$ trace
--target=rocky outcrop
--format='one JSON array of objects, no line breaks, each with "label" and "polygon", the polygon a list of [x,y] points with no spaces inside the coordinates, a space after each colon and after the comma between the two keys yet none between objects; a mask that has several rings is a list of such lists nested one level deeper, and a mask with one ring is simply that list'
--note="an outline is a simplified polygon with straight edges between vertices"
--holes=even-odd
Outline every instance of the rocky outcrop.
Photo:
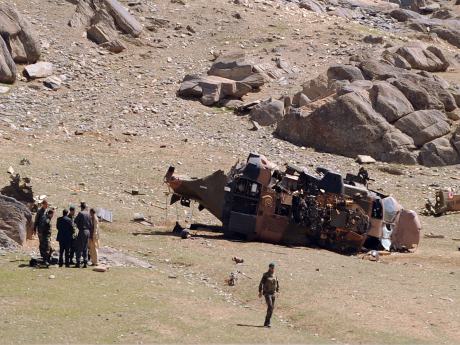
[{"label": "rocky outcrop", "polygon": [[284,102],[277,100],[269,99],[258,104],[251,110],[250,115],[250,119],[256,122],[262,126],[266,126],[270,125],[275,124],[283,118],[284,114]]},{"label": "rocky outcrop", "polygon": [[78,28],[83,26],[87,31],[87,37],[94,42],[115,53],[119,53],[125,49],[124,44],[119,39],[118,31],[135,38],[140,36],[144,28],[137,19],[133,16],[116,0],[78,0],[76,10],[69,22],[69,26]]},{"label": "rocky outcrop", "polygon": [[29,209],[23,204],[12,198],[0,194],[0,234],[4,235],[22,245],[25,242],[27,234],[33,226],[32,219],[32,215]]},{"label": "rocky outcrop", "polygon": [[[332,66],[327,70],[327,76],[321,75],[306,82],[303,86],[302,94],[306,95],[313,102],[294,108],[295,102],[286,112],[285,116],[277,123],[276,134],[280,137],[297,144],[328,152],[354,157],[360,154],[369,155],[379,160],[409,164],[442,165],[457,164],[459,151],[456,145],[460,146],[460,136],[452,135],[452,123],[458,111],[455,96],[458,89],[444,80],[428,72],[443,70],[448,66],[447,60],[438,48],[415,45],[390,48],[382,52],[381,56],[356,62],[356,65]],[[401,61],[407,61],[409,69],[398,67]],[[358,70],[366,80],[360,80]]]},{"label": "rocky outcrop", "polygon": [[17,71],[15,63],[34,63],[40,58],[40,45],[32,30],[28,21],[23,17],[19,13],[11,4],[5,3],[0,3],[0,83],[5,83],[10,84],[14,83],[17,77]]},{"label": "rocky outcrop", "polygon": [[390,16],[401,22],[405,22],[412,29],[423,32],[427,32],[428,31],[437,34],[437,36],[455,46],[460,48],[460,18],[438,18],[435,14],[430,18],[413,11],[406,9],[396,9],[390,12]]},{"label": "rocky outcrop", "polygon": [[450,132],[450,125],[445,114],[438,110],[419,110],[407,115],[395,122],[394,126],[409,136],[414,140],[414,144],[419,147],[437,138],[444,136]]},{"label": "rocky outcrop", "polygon": [[248,60],[243,53],[232,53],[218,57],[205,76],[189,75],[185,76],[177,93],[180,96],[186,98],[199,98],[203,104],[208,106],[215,105],[223,105],[228,106],[231,102],[228,100],[239,100],[248,93],[257,91],[266,83],[273,79],[278,79],[287,74],[297,73],[297,69],[288,65],[285,61],[277,61],[276,65],[268,64],[254,64]]},{"label": "rocky outcrop", "polygon": [[39,42],[31,28],[30,24],[11,4],[3,3],[0,6],[0,34],[7,44],[13,59],[16,63],[35,63],[40,57],[41,50]]},{"label": "rocky outcrop", "polygon": [[420,163],[427,166],[442,166],[456,164],[460,164],[460,151],[452,143],[447,137],[442,137],[434,140],[425,144],[420,151],[419,160]]},{"label": "rocky outcrop", "polygon": [[398,120],[402,117],[414,111],[414,109],[412,105],[402,92],[395,87],[385,81],[375,82],[369,92],[370,97],[374,109],[379,113],[390,123],[392,123]]},{"label": "rocky outcrop", "polygon": [[368,154],[379,160],[400,162],[401,163],[413,164],[417,161],[415,155],[411,152],[415,147],[412,139],[392,126],[379,114],[372,108],[372,104],[367,92],[363,90],[342,95],[311,112],[307,109],[293,109],[287,113],[276,129],[276,134],[281,137],[300,145],[313,147],[323,151],[354,157],[359,154]]}]

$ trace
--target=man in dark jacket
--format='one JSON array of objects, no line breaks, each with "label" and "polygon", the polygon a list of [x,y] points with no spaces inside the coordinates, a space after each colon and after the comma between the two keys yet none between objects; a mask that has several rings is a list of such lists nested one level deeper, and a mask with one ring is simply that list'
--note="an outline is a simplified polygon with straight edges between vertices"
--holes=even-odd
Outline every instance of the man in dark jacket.
[{"label": "man in dark jacket", "polygon": [[40,242],[39,247],[40,253],[42,257],[43,261],[45,265],[49,266],[50,262],[51,246],[51,222],[54,214],[54,210],[50,209],[42,219],[39,224],[38,230]]},{"label": "man in dark jacket", "polygon": [[35,218],[34,225],[34,234],[37,234],[39,237],[39,227],[41,222],[46,214],[46,212],[48,208],[48,204],[47,200],[43,200],[41,204],[41,208],[37,211]]},{"label": "man in dark jacket", "polygon": [[262,278],[259,285],[259,299],[263,295],[265,298],[267,306],[267,311],[264,326],[267,327],[271,327],[270,323],[273,312],[275,305],[276,293],[279,293],[279,284],[277,278],[274,273],[275,271],[275,264],[270,262],[269,268],[267,272],[263,274]]},{"label": "man in dark jacket", "polygon": [[87,268],[88,256],[88,242],[90,237],[90,233],[92,228],[92,222],[91,217],[88,211],[86,203],[82,202],[81,205],[81,210],[75,219],[75,223],[79,231],[77,237],[78,247],[77,252],[76,267],[80,267],[82,256],[83,258],[83,268]]},{"label": "man in dark jacket", "polygon": [[70,251],[72,243],[74,230],[73,223],[71,219],[68,216],[69,211],[65,208],[63,211],[63,216],[57,219],[56,226],[58,231],[56,240],[59,242],[59,267],[62,267],[64,263],[63,256],[65,256],[65,266],[70,268]]},{"label": "man in dark jacket", "polygon": [[69,212],[68,217],[71,219],[74,230],[73,231],[73,236],[71,244],[70,253],[70,264],[73,265],[76,263],[73,260],[76,255],[78,247],[77,237],[78,233],[78,229],[76,228],[75,221],[76,214],[75,213],[75,206],[71,205],[69,208]]}]

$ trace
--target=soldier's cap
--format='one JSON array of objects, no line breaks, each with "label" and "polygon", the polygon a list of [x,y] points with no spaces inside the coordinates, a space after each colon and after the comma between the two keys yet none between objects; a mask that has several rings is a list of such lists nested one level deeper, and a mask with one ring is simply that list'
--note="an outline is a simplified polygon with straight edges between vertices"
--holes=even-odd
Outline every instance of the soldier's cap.
[{"label": "soldier's cap", "polygon": [[275,262],[274,264],[273,262],[269,264],[269,267],[273,267],[274,269],[275,265]]},{"label": "soldier's cap", "polygon": [[75,210],[75,206],[74,205],[70,205],[69,208],[70,211],[74,211]]}]

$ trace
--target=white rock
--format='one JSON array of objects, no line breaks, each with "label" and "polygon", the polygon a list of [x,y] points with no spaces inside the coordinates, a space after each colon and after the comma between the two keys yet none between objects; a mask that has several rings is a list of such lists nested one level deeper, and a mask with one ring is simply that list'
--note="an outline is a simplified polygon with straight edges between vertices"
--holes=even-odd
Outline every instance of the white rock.
[{"label": "white rock", "polygon": [[371,164],[376,163],[376,160],[370,156],[366,155],[358,155],[356,161],[361,164]]},{"label": "white rock", "polygon": [[45,78],[53,74],[53,67],[52,63],[46,62],[39,62],[34,64],[26,66],[25,69],[26,76],[30,79],[43,78]]}]

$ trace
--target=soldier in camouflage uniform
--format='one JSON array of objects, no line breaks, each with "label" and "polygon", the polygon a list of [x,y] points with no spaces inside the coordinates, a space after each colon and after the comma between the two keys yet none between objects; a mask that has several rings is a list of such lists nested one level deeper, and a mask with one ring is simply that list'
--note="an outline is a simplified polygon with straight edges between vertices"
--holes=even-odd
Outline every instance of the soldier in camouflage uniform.
[{"label": "soldier in camouflage uniform", "polygon": [[45,217],[43,217],[40,223],[38,228],[39,234],[39,248],[43,261],[45,265],[50,265],[51,237],[51,222],[55,211],[51,209],[47,212]]},{"label": "soldier in camouflage uniform", "polygon": [[262,278],[259,285],[259,299],[263,295],[265,298],[267,306],[267,311],[264,326],[267,327],[271,327],[270,322],[273,312],[275,305],[276,293],[279,293],[279,285],[278,280],[274,273],[275,271],[275,264],[270,262],[269,268],[267,272],[263,274]]}]

